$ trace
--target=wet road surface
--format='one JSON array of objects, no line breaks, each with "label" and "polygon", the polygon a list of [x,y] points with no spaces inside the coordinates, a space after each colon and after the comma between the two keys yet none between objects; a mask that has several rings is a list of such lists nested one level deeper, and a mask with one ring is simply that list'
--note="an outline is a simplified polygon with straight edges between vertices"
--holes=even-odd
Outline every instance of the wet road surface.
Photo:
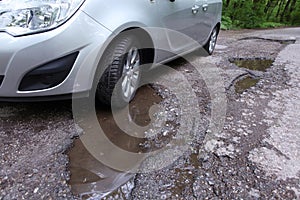
[{"label": "wet road surface", "polygon": [[[191,144],[191,148],[170,166],[150,173],[131,174],[119,172],[102,165],[87,152],[78,139],[78,130],[72,118],[72,107],[70,102],[34,103],[0,103],[0,151],[1,157],[0,166],[0,199],[76,199],[80,197],[98,199],[108,192],[114,190],[106,199],[270,199],[300,199],[299,154],[300,148],[299,129],[299,81],[299,38],[300,32],[298,27],[293,29],[252,31],[231,31],[221,32],[217,49],[213,56],[205,58],[221,68],[227,99],[226,121],[221,132],[211,133],[208,127],[211,110],[211,98],[201,77],[195,72],[190,64],[180,59],[170,64],[187,77],[197,96],[202,122],[196,130],[197,136]],[[140,108],[133,103],[131,107],[131,115],[135,122],[142,125],[149,123],[149,114],[146,108],[163,100],[165,104],[176,104],[172,96],[161,88],[148,88],[141,94],[141,101],[150,103]],[[123,148],[139,151],[141,141],[136,139],[132,140],[120,132],[113,124],[109,110],[99,107],[98,118],[100,123],[109,130],[109,138]],[[269,60],[273,62],[272,66],[262,70],[242,66],[229,62],[233,60],[250,60],[250,66],[253,60]],[[259,81],[248,83],[236,92],[239,81],[247,80],[248,77]],[[208,144],[203,143],[206,134],[214,134],[214,141]],[[212,150],[203,153],[204,146],[210,146]],[[152,140],[160,145],[161,141]],[[194,60],[199,58],[191,56]]]},{"label": "wet road surface", "polygon": [[[121,172],[106,166],[93,157],[81,142],[80,138],[75,140],[75,141],[71,149],[68,154],[70,161],[69,169],[71,173],[69,184],[71,185],[72,191],[75,194],[84,198],[91,196],[96,193],[98,198],[101,198],[117,189],[122,185],[129,181],[134,175],[134,174],[127,172]],[[145,141],[142,139],[131,137],[124,133],[116,124],[111,110],[105,106],[97,105],[97,115],[99,123],[109,139],[117,146],[128,151],[134,152],[143,151],[141,144]],[[151,120],[148,112],[151,106],[161,102],[161,97],[157,95],[156,91],[149,86],[145,86],[140,88],[134,100],[130,103],[130,107],[129,109],[131,117],[136,123],[142,126],[148,125]]]}]

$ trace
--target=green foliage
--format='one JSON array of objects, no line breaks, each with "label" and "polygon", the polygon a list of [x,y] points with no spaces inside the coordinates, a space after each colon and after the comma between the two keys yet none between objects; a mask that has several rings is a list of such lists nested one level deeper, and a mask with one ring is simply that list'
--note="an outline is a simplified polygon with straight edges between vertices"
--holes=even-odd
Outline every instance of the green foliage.
[{"label": "green foliage", "polygon": [[233,23],[230,17],[226,16],[223,15],[222,18],[221,29],[226,30],[232,29],[233,27]]},{"label": "green foliage", "polygon": [[261,17],[260,19],[259,14],[252,9],[253,5],[248,1],[248,2],[243,4],[242,6],[237,9],[235,15],[238,20],[237,22],[236,20],[235,26],[243,28],[249,28],[258,27],[261,22]]},{"label": "green foliage", "polygon": [[291,25],[300,25],[300,0],[223,0],[223,8],[222,27],[223,29],[242,28],[265,28],[282,26]]},{"label": "green foliage", "polygon": [[286,25],[281,23],[275,22],[262,22],[264,23],[260,24],[260,28],[271,28],[282,27]]},{"label": "green foliage", "polygon": [[300,2],[299,5],[296,9],[295,12],[292,13],[291,18],[291,25],[296,25],[294,26],[298,25],[299,27],[300,23]]}]

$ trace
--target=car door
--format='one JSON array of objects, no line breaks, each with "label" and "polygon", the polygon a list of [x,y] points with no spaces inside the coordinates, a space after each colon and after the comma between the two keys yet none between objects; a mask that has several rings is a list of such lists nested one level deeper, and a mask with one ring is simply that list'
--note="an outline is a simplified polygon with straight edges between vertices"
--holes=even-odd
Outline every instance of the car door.
[{"label": "car door", "polygon": [[[174,32],[170,31],[166,31],[167,37],[169,43],[170,51],[178,53],[183,52],[188,50],[194,47],[196,40],[201,46],[206,41],[212,29],[211,10],[212,12],[211,2],[216,0],[156,0],[158,8],[158,13],[160,21],[162,27],[168,29],[176,31]],[[189,38],[181,37],[184,35]],[[176,32],[181,33],[176,35]]]},{"label": "car door", "polygon": [[198,38],[197,40],[200,44],[204,45],[207,41],[214,27],[219,23],[221,19],[222,7],[222,1],[220,0],[195,0],[195,5],[198,5],[199,9],[199,14],[196,16],[199,17],[199,22],[202,24],[198,27],[201,29],[197,31],[201,33]]},{"label": "car door", "polygon": [[196,40],[199,44],[204,45],[204,44],[207,40],[214,25],[213,24],[214,20],[213,11],[213,1],[215,0],[195,0],[192,8],[192,12],[194,15],[197,24],[193,33],[191,37]]},{"label": "car door", "polygon": [[[162,27],[166,29],[167,37],[169,42],[170,48],[174,51],[179,51],[191,45],[191,41],[189,41],[183,37],[179,36],[183,34],[192,37],[194,34],[196,28],[197,22],[193,13],[192,14],[192,9],[195,0],[156,0],[158,8],[158,13],[160,21]],[[169,29],[175,32],[167,31]],[[181,34],[176,34],[177,31]]]}]

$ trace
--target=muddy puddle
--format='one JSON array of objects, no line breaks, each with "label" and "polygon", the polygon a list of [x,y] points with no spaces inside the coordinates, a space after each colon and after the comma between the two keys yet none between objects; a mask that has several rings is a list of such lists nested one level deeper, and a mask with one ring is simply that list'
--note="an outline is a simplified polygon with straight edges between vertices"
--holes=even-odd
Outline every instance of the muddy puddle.
[{"label": "muddy puddle", "polygon": [[188,188],[193,188],[193,183],[195,182],[197,171],[201,166],[200,162],[198,158],[198,154],[192,153],[191,153],[185,161],[184,165],[180,168],[175,168],[175,170],[176,180],[173,186],[171,186],[170,190],[171,196],[178,197],[183,196],[181,195],[188,191],[186,191],[188,185]]},{"label": "muddy puddle", "polygon": [[294,44],[296,43],[296,40],[292,40],[294,39],[290,40],[286,40],[280,41],[280,43],[285,45]]},{"label": "muddy puddle", "polygon": [[244,68],[252,70],[260,71],[264,72],[269,68],[270,68],[274,61],[275,60],[270,59],[254,58],[249,59],[248,57],[247,59],[241,58],[234,58],[229,60],[230,62],[235,64],[236,65],[241,68]]},{"label": "muddy puddle", "polygon": [[[241,68],[257,71],[266,72],[268,68],[270,68],[272,65],[274,61],[273,59],[257,58],[233,58],[228,60],[230,61],[230,62]],[[238,93],[242,93],[248,89],[254,86],[259,82],[260,78],[258,77],[253,77],[249,75],[242,78],[237,81],[234,86],[235,88],[235,92]]]},{"label": "muddy puddle", "polygon": [[[124,191],[119,188],[129,181],[134,175],[112,169],[102,164],[89,153],[82,143],[80,139],[76,139],[73,147],[69,152],[70,163],[69,168],[71,175],[69,183],[74,194],[79,196],[83,199],[88,199],[92,196],[96,195],[98,199],[102,198],[108,194],[111,194],[119,196],[124,196]],[[106,107],[97,106],[96,109],[98,121],[108,138],[117,146],[125,150],[133,152],[141,152],[143,150],[140,144],[146,139],[133,137],[126,134],[118,128],[113,118],[111,110]],[[152,106],[161,102],[162,100],[150,86],[144,86],[137,92],[136,96],[129,106],[129,111],[132,119],[137,125],[144,126],[148,125],[151,120],[149,116],[149,110]]]},{"label": "muddy puddle", "polygon": [[242,93],[248,89],[254,86],[258,83],[260,79],[249,77],[251,76],[247,76],[247,77],[236,82],[235,87],[235,92],[238,93]]}]

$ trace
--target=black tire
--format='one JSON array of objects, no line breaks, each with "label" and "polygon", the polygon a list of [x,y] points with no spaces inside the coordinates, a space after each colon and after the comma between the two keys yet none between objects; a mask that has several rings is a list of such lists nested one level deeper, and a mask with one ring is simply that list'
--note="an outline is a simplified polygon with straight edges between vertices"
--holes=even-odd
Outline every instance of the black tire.
[{"label": "black tire", "polygon": [[106,68],[101,77],[97,86],[96,93],[96,99],[103,104],[107,105],[111,105],[112,95],[115,88],[117,86],[116,90],[117,92],[117,97],[120,105],[124,105],[124,103],[128,103],[134,97],[134,93],[130,97],[126,97],[122,92],[121,84],[117,84],[123,74],[124,68],[129,51],[134,48],[137,49],[139,56],[141,56],[140,44],[137,39],[134,35],[122,34],[113,41],[105,51],[101,60],[100,67]]},{"label": "black tire", "polygon": [[209,39],[205,45],[203,46],[206,51],[209,55],[213,55],[212,54],[215,49],[218,35],[218,29],[216,26],[212,31],[210,35]]}]

